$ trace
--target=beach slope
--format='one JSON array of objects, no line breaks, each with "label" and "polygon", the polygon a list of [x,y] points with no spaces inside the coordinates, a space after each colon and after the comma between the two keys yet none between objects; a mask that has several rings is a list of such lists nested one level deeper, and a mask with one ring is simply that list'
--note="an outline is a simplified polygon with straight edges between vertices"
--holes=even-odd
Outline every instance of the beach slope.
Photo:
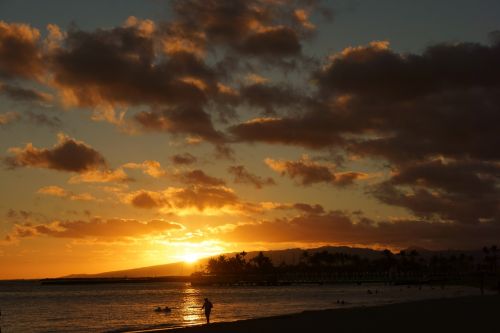
[{"label": "beach slope", "polygon": [[429,300],[370,307],[364,307],[337,309],[317,311],[307,311],[295,314],[230,322],[224,322],[165,331],[157,330],[153,332],[183,333],[226,332],[238,333],[295,332],[334,332],[338,333],[347,332],[351,333],[364,332],[420,332],[500,332],[500,296],[475,296]]}]

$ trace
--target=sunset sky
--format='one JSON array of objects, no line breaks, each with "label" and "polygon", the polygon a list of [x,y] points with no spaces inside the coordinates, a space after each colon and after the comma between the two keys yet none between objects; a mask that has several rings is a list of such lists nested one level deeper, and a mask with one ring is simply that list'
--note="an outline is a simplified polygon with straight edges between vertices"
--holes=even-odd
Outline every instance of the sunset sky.
[{"label": "sunset sky", "polygon": [[500,2],[496,0],[350,0],[334,1],[306,0],[106,0],[76,1],[0,0],[0,279],[50,277],[74,273],[93,273],[174,262],[226,252],[340,245],[397,249],[414,246],[432,249],[471,249],[493,244],[500,238]]}]

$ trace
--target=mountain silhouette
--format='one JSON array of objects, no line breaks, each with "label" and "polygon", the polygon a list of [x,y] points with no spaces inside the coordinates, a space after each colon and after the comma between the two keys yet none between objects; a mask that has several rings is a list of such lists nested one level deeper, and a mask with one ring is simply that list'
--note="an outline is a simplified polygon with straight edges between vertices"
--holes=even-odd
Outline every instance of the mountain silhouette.
[{"label": "mountain silhouette", "polygon": [[[173,276],[186,276],[204,269],[209,260],[219,255],[200,259],[194,263],[179,262],[129,269],[91,274],[74,274],[62,277],[65,278],[127,278],[150,277]],[[323,247],[307,249],[296,248],[279,250],[262,251],[264,255],[270,258],[274,265],[278,265],[282,263],[289,264],[297,264],[302,258],[304,251],[313,254],[316,252],[327,251],[331,253],[343,253],[351,255],[355,255],[372,260],[380,258],[384,256],[381,250],[376,250],[369,248],[362,248],[343,246],[323,246]],[[442,255],[449,256],[454,254],[458,255],[462,253],[473,257],[477,259],[482,258],[483,254],[481,250],[473,251],[448,250],[438,251],[428,250],[424,248],[416,247],[409,247],[406,251],[416,250],[421,257],[426,258]],[[258,255],[259,251],[249,251],[246,255],[246,259],[250,259]],[[230,257],[239,252],[225,253],[220,255]]]}]

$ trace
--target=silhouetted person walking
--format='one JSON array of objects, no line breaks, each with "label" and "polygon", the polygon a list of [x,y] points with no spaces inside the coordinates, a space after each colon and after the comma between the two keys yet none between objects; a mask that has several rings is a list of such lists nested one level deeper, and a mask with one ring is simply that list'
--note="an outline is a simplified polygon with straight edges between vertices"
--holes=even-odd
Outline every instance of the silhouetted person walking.
[{"label": "silhouetted person walking", "polygon": [[207,322],[208,325],[210,322],[210,317],[211,309],[213,308],[213,304],[207,299],[209,298],[205,298],[204,304],[203,305],[201,309],[203,309],[205,310],[205,314]]}]

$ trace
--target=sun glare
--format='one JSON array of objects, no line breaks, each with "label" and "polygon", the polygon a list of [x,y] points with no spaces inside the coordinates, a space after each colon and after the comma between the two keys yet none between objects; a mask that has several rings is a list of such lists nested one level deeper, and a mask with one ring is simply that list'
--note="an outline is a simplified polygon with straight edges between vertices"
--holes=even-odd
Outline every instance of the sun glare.
[{"label": "sun glare", "polygon": [[195,253],[190,253],[183,255],[182,258],[183,261],[189,263],[193,263],[197,261],[200,257],[200,255]]},{"label": "sun glare", "polygon": [[174,262],[182,262],[190,264],[201,262],[208,258],[221,253],[228,252],[228,249],[221,242],[214,240],[204,240],[200,242],[169,242],[165,244],[169,247],[163,249],[165,253],[171,253],[171,256],[167,258],[167,261]]}]

